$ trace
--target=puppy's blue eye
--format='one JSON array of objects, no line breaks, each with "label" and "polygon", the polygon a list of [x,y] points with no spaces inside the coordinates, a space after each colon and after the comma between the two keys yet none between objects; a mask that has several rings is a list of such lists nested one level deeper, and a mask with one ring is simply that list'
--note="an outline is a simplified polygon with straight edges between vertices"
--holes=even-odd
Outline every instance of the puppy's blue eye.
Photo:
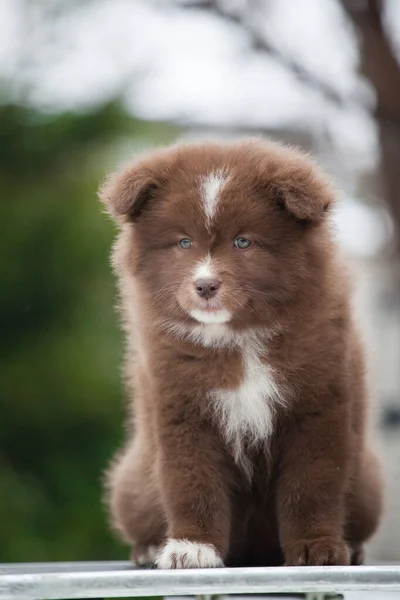
[{"label": "puppy's blue eye", "polygon": [[179,240],[179,246],[183,249],[190,249],[192,245],[192,243],[191,239],[187,238],[186,238]]},{"label": "puppy's blue eye", "polygon": [[244,249],[248,248],[251,244],[251,241],[247,239],[242,237],[239,237],[234,240],[234,246],[239,249]]}]

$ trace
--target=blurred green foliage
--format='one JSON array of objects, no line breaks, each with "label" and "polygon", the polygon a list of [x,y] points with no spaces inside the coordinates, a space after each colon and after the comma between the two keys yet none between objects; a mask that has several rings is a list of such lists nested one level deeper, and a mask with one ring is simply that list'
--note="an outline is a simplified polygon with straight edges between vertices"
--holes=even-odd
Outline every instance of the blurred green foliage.
[{"label": "blurred green foliage", "polygon": [[149,124],[129,117],[118,103],[111,103],[86,113],[49,115],[18,105],[0,105],[0,196],[1,206],[0,247],[0,561],[100,560],[127,557],[127,550],[110,535],[101,501],[101,473],[122,439],[123,395],[120,373],[123,345],[114,309],[115,291],[107,257],[114,233],[112,224],[96,200],[96,190],[106,171],[115,166],[117,148],[125,158],[136,148],[169,140],[177,133],[166,126]]}]

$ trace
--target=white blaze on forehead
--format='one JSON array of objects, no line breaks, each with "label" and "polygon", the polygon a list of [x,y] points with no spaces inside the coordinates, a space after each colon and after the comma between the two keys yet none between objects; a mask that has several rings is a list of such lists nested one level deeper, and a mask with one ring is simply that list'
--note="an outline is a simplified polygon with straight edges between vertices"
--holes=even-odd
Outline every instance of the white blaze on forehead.
[{"label": "white blaze on forehead", "polygon": [[201,195],[208,226],[210,224],[215,214],[221,190],[228,181],[228,176],[226,172],[222,170],[218,170],[207,175],[201,178]]}]

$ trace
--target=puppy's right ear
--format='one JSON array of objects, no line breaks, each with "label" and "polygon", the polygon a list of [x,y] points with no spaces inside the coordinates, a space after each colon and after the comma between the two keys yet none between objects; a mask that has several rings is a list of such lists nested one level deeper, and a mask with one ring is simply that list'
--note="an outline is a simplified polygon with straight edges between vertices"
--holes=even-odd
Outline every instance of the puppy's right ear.
[{"label": "puppy's right ear", "polygon": [[148,205],[156,196],[161,183],[150,171],[135,165],[118,173],[108,176],[98,191],[98,195],[100,199],[106,206],[109,213],[117,220],[123,220],[136,221],[140,215]]}]

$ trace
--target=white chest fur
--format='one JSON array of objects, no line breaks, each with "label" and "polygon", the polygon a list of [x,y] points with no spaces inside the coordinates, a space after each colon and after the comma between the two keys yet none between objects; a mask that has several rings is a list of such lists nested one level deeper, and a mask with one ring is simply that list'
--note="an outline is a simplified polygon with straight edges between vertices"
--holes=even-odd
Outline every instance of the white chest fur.
[{"label": "white chest fur", "polygon": [[251,476],[251,470],[248,460],[244,454],[244,439],[251,445],[261,441],[267,442],[273,431],[274,407],[283,401],[282,394],[283,390],[276,384],[273,370],[266,361],[261,359],[263,351],[258,340],[250,338],[246,340],[241,345],[244,368],[244,376],[240,385],[234,390],[216,389],[209,393],[213,409],[223,436],[227,444],[232,448],[236,462],[241,465],[249,476]]},{"label": "white chest fur", "polygon": [[245,441],[252,446],[260,442],[267,443],[273,432],[275,407],[280,404],[284,404],[288,388],[276,384],[276,372],[268,365],[267,344],[273,333],[266,331],[254,331],[238,334],[224,324],[210,324],[191,327],[169,325],[168,330],[179,337],[188,339],[207,348],[223,348],[240,349],[244,370],[243,378],[239,386],[234,390],[216,389],[209,392],[210,406],[225,441],[233,451],[234,458],[251,480],[252,466],[244,451]]}]

